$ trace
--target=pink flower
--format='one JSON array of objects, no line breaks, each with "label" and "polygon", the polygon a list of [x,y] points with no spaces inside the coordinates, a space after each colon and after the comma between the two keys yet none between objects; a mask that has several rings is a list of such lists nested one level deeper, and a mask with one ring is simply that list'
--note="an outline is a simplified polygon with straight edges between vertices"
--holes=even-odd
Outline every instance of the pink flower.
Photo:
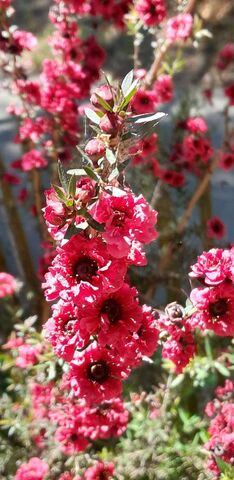
[{"label": "pink flower", "polygon": [[17,176],[9,173],[3,173],[2,176],[3,181],[11,185],[19,185],[21,183],[21,179]]},{"label": "pink flower", "polygon": [[136,5],[136,10],[140,18],[143,22],[144,23],[149,26],[153,26],[158,24],[162,22],[165,18],[167,14],[165,2],[164,0],[139,0]]},{"label": "pink flower", "polygon": [[197,262],[190,267],[192,271],[188,274],[192,278],[197,278],[201,281],[207,285],[217,285],[223,282],[224,280],[233,278],[233,259],[234,249],[228,250],[217,249],[212,249],[207,252],[203,252],[197,259]]},{"label": "pink flower", "polygon": [[89,441],[85,438],[82,430],[82,426],[76,421],[73,426],[71,422],[67,422],[67,425],[65,425],[58,427],[55,433],[55,438],[57,442],[59,442],[62,452],[68,455],[73,455],[76,453],[85,451],[89,445]]},{"label": "pink flower", "polygon": [[166,35],[168,39],[174,42],[175,41],[186,41],[189,37],[191,35],[193,22],[193,17],[189,13],[187,14],[180,14],[174,17],[170,18],[167,22],[167,28]]},{"label": "pink flower", "polygon": [[193,304],[196,307],[197,311],[190,319],[190,323],[193,327],[197,326],[203,330],[207,329],[212,330],[219,336],[234,336],[234,288],[232,284],[222,282],[222,284],[209,288],[196,288],[192,290],[190,297]]},{"label": "pink flower", "polygon": [[108,480],[112,478],[113,478],[114,472],[114,464],[112,463],[108,463],[98,462],[95,466],[88,468],[84,474],[84,479],[87,480],[99,480],[103,479]]},{"label": "pink flower", "polygon": [[189,362],[194,355],[196,350],[194,339],[189,329],[184,331],[179,328],[173,330],[173,334],[163,345],[162,354],[163,358],[166,358],[172,361],[175,365],[175,371],[178,373],[182,371]]},{"label": "pink flower", "polygon": [[131,107],[134,113],[139,114],[149,113],[153,113],[157,105],[157,97],[155,91],[145,90],[141,87],[136,93],[133,98],[131,102]]},{"label": "pink flower", "polygon": [[187,130],[194,134],[203,134],[207,132],[208,131],[208,127],[206,121],[201,117],[190,117],[186,119],[185,125]]},{"label": "pink flower", "polygon": [[122,390],[122,381],[127,378],[129,372],[129,368],[123,361],[121,357],[116,358],[110,350],[100,347],[95,343],[94,343],[84,351],[83,354],[72,360],[70,364],[71,369],[69,374],[71,387],[74,392],[79,398],[84,399],[89,403],[99,403],[119,396]]},{"label": "pink flower", "polygon": [[3,272],[0,272],[0,298],[2,298],[8,295],[11,295],[15,293],[17,287],[15,278],[11,275],[7,273]]},{"label": "pink flower", "polygon": [[22,369],[35,364],[38,362],[38,355],[41,353],[42,347],[40,344],[34,345],[24,344],[18,347],[18,356],[16,359],[15,363],[17,367],[22,368]]},{"label": "pink flower", "polygon": [[46,280],[42,287],[46,289],[45,293],[48,300],[53,300],[60,297],[66,300],[76,297],[76,301],[82,303],[84,298],[99,291],[108,289],[113,290],[120,288],[125,275],[127,266],[124,260],[111,259],[106,246],[102,240],[98,238],[88,239],[81,235],[74,235],[64,246],[58,247],[56,256],[53,261],[48,273],[44,276]]},{"label": "pink flower", "polygon": [[49,467],[47,463],[37,457],[32,457],[29,461],[28,463],[25,463],[20,466],[17,471],[15,476],[15,480],[44,480],[46,476],[49,471]]},{"label": "pink flower", "polygon": [[42,168],[46,167],[48,162],[47,161],[41,154],[38,150],[32,149],[32,150],[26,153],[22,156],[22,170],[25,171],[29,171],[35,168]]},{"label": "pink flower", "polygon": [[[67,208],[63,202],[59,198],[56,192],[52,186],[50,189],[45,191],[46,202],[46,206],[43,210],[46,223],[50,234],[53,238],[58,240],[62,239],[67,228],[68,224],[67,220],[70,213],[70,211],[72,215],[72,208]],[[61,192],[63,192],[65,198],[66,196],[65,192],[61,187]],[[70,221],[73,219],[71,217]]]},{"label": "pink flower", "polygon": [[124,347],[124,340],[125,336],[135,332],[139,329],[142,322],[142,311],[137,298],[137,290],[124,283],[119,290],[113,293],[109,293],[104,292],[92,298],[88,298],[82,307],[79,317],[80,319],[81,329],[86,331],[88,335],[98,334],[98,343],[104,346],[107,345],[115,347],[120,350],[121,355]]},{"label": "pink flower", "polygon": [[143,312],[143,319],[140,327],[137,332],[137,336],[138,338],[136,344],[137,351],[140,358],[144,355],[146,356],[150,356],[156,351],[158,343],[159,334],[159,330],[158,330],[156,321],[154,316],[152,315],[151,308],[144,304],[142,308]]},{"label": "pink flower", "polygon": [[217,217],[213,217],[207,221],[207,236],[211,238],[215,238],[219,239],[223,238],[226,234],[226,229],[224,224],[221,220],[221,219]]},{"label": "pink flower", "polygon": [[220,157],[219,166],[221,168],[225,171],[230,171],[234,166],[234,152],[223,152]]},{"label": "pink flower", "polygon": [[12,35],[13,41],[17,43],[15,44],[22,48],[22,50],[25,49],[30,51],[31,50],[37,45],[37,40],[35,36],[32,33],[24,31],[16,30],[15,30]]},{"label": "pink flower", "polygon": [[100,196],[98,201],[91,207],[91,212],[96,221],[101,223],[105,223],[105,231],[103,237],[107,243],[107,248],[111,255],[117,258],[125,257],[129,254],[133,240],[146,244],[154,240],[157,236],[155,225],[157,218],[157,212],[152,210],[142,195],[136,197],[130,193],[121,192],[119,196],[112,195],[104,193]]},{"label": "pink flower", "polygon": [[54,386],[53,382],[49,382],[44,384],[41,384],[34,382],[30,384],[30,392],[32,401],[33,415],[34,419],[39,419],[48,418],[51,406],[54,400]]},{"label": "pink flower", "polygon": [[154,85],[154,90],[155,90],[158,101],[162,103],[170,102],[172,100],[173,96],[173,83],[172,78],[170,75],[165,74],[161,75],[160,75]]},{"label": "pink flower", "polygon": [[86,333],[87,329],[81,329],[79,309],[72,303],[66,303],[61,300],[52,306],[53,310],[53,315],[45,324],[43,329],[45,337],[51,344],[55,353],[59,358],[63,358],[65,361],[69,361],[73,358],[76,348],[83,348],[88,342],[90,336]]},{"label": "pink flower", "polygon": [[217,68],[218,68],[221,70],[223,70],[227,68],[232,61],[234,61],[234,43],[228,43],[219,51],[216,63]]}]

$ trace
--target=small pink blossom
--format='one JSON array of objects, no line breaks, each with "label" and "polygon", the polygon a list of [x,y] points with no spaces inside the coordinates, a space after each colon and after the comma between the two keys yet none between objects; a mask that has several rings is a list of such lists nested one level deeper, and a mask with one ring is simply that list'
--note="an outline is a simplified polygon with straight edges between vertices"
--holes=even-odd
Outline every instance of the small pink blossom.
[{"label": "small pink blossom", "polygon": [[15,278],[11,275],[7,273],[3,272],[0,272],[0,298],[2,298],[8,295],[11,295],[15,293],[17,287]]},{"label": "small pink blossom", "polygon": [[186,14],[180,14],[176,16],[169,19],[167,23],[167,28],[166,35],[168,39],[174,42],[175,41],[186,41],[189,37],[191,35],[193,22],[193,17],[188,13]]},{"label": "small pink blossom", "polygon": [[37,457],[32,457],[29,461],[28,463],[25,463],[20,466],[17,471],[15,476],[15,480],[44,480],[49,471],[49,467],[47,463]]},{"label": "small pink blossom", "polygon": [[48,162],[47,161],[41,154],[38,150],[32,149],[32,150],[26,153],[22,156],[22,170],[25,171],[29,171],[35,168],[42,168],[46,167]]}]

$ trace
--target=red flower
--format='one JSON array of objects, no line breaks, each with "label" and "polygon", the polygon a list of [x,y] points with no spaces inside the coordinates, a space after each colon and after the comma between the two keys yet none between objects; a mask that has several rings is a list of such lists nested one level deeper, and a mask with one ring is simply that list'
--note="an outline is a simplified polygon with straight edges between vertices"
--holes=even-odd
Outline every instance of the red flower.
[{"label": "red flower", "polygon": [[219,51],[216,63],[217,68],[218,68],[221,70],[223,70],[227,68],[232,61],[234,61],[234,43],[228,43]]},{"label": "red flower", "polygon": [[160,75],[154,85],[154,90],[155,90],[158,101],[164,103],[169,102],[172,100],[173,96],[173,83],[172,78],[170,75],[162,74],[164,75]]},{"label": "red flower", "polygon": [[107,289],[114,290],[119,288],[123,282],[127,267],[124,260],[111,259],[106,246],[102,240],[98,238],[89,239],[79,235],[74,235],[66,244],[57,249],[58,254],[56,255],[48,272],[45,277],[46,281],[43,286],[46,290],[46,296],[48,300],[53,300],[59,297],[59,296],[65,300],[69,300],[76,297],[76,302],[83,303],[83,300],[92,294],[103,289]]},{"label": "red flower", "polygon": [[98,340],[100,344],[104,346],[107,345],[119,348],[121,353],[124,346],[124,340],[125,336],[137,331],[139,329],[142,322],[142,310],[138,302],[136,289],[130,287],[124,283],[120,289],[113,293],[100,293],[96,298],[95,294],[92,298],[88,298],[82,307],[80,314],[80,319],[81,329],[85,330],[89,335],[98,334]]},{"label": "red flower", "polygon": [[113,478],[114,472],[114,464],[112,463],[108,463],[98,462],[95,466],[88,468],[84,474],[84,479],[87,480],[108,480],[112,478]]},{"label": "red flower", "polygon": [[194,265],[190,266],[192,271],[188,274],[192,278],[197,278],[203,283],[207,285],[217,285],[221,283],[225,280],[234,278],[233,273],[233,264],[234,248],[228,250],[216,249],[212,249],[207,252],[203,252],[202,255],[198,256],[197,261]]},{"label": "red flower", "polygon": [[129,373],[129,367],[125,364],[120,356],[118,358],[109,350],[100,347],[95,343],[94,343],[85,350],[83,354],[72,360],[70,366],[71,368],[69,376],[72,389],[77,396],[82,399],[86,399],[87,402],[96,404],[119,396],[122,390],[122,380],[126,379]]},{"label": "red flower", "polygon": [[149,26],[153,26],[158,24],[162,22],[165,18],[167,14],[166,7],[164,0],[139,0],[137,4],[136,5],[136,10],[140,18],[143,22],[144,23]]},{"label": "red flower", "polygon": [[231,84],[227,87],[224,89],[224,94],[229,98],[229,102],[230,106],[233,106],[234,104],[234,83]]},{"label": "red flower", "polygon": [[47,160],[42,156],[40,152],[34,149],[32,149],[32,150],[26,153],[22,156],[22,161],[21,166],[22,164],[22,170],[27,171],[29,171],[35,168],[43,168],[47,166]]},{"label": "red flower", "polygon": [[221,153],[221,155],[219,163],[219,167],[223,169],[225,171],[230,171],[234,166],[234,152],[229,152],[225,153]]},{"label": "red flower", "polygon": [[190,359],[193,357],[196,350],[194,339],[190,331],[186,330],[185,331],[179,328],[175,328],[171,337],[165,342],[163,346],[162,353],[163,358],[166,358],[172,361],[175,365],[175,371],[179,373],[183,370],[185,366],[189,363]]},{"label": "red flower", "polygon": [[218,217],[214,217],[207,221],[207,236],[211,238],[215,238],[219,239],[223,238],[226,234],[226,229],[224,224]]},{"label": "red flower", "polygon": [[81,330],[78,308],[72,303],[66,303],[61,300],[52,306],[53,310],[53,316],[44,324],[44,333],[45,337],[51,344],[56,355],[66,361],[70,361],[73,358],[76,348],[83,348],[88,343],[89,337],[86,332]]},{"label": "red flower", "polygon": [[234,288],[231,284],[223,282],[223,283],[217,286],[209,288],[199,288],[193,289],[190,295],[192,302],[198,311],[190,318],[190,324],[194,327],[198,326],[203,330],[208,329],[212,330],[219,336],[234,336]]},{"label": "red flower", "polygon": [[155,109],[157,104],[157,100],[156,93],[153,91],[145,90],[141,87],[136,93],[133,98],[131,102],[131,107],[134,113],[139,114],[149,113],[153,113]]},{"label": "red flower", "polygon": [[142,195],[136,197],[130,193],[121,192],[118,196],[103,193],[92,207],[91,212],[94,218],[101,223],[105,223],[105,231],[103,237],[107,243],[107,248],[113,257],[121,258],[128,255],[131,249],[131,246],[134,240],[144,244],[148,243],[155,239],[157,235],[155,228],[155,224],[157,219],[157,212],[152,210]]}]

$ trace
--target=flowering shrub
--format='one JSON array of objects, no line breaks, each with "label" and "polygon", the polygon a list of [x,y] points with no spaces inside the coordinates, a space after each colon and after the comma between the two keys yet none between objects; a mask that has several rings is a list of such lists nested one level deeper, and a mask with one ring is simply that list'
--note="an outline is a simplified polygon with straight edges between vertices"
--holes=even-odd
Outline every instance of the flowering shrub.
[{"label": "flowering shrub", "polygon": [[[233,133],[230,109],[233,105],[233,85],[228,74],[234,63],[233,43],[227,43],[217,54],[214,64],[225,98],[223,144],[216,148],[208,120],[201,114],[181,105],[172,119],[171,109],[177,100],[177,75],[184,65],[183,52],[187,47],[198,47],[201,39],[210,35],[197,17],[194,0],[178,4],[163,0],[125,0],[105,2],[97,0],[67,1],[54,0],[48,15],[54,30],[49,35],[50,56],[43,59],[40,76],[30,78],[26,60],[38,43],[33,34],[20,30],[11,23],[15,11],[10,0],[0,0],[0,33],[1,66],[7,87],[19,97],[20,103],[9,107],[8,111],[17,118],[17,133],[14,141],[22,146],[22,156],[12,161],[8,170],[1,164],[3,199],[11,215],[12,227],[27,289],[9,273],[0,273],[0,293],[4,318],[12,318],[16,324],[9,338],[6,331],[1,357],[4,391],[0,408],[3,445],[0,454],[0,472],[6,479],[25,480],[177,479],[232,479],[234,466],[232,406],[233,383],[230,378],[234,361],[233,343],[234,327],[234,246],[227,241],[228,230],[223,220],[210,209],[209,187],[212,174],[217,168],[229,176],[233,166]],[[109,53],[94,31],[106,27],[110,25],[110,35],[131,35],[134,46],[134,66],[121,80],[101,71]],[[27,246],[10,187],[22,183],[16,197],[37,219],[43,251],[37,275],[27,253]],[[152,65],[148,70],[140,62],[144,35],[157,37]],[[201,211],[202,229],[197,231],[193,221],[193,208],[205,197]],[[171,124],[166,143],[162,138],[169,118]],[[204,97],[212,104],[212,90],[206,87]],[[196,236],[203,246],[195,247]]]}]

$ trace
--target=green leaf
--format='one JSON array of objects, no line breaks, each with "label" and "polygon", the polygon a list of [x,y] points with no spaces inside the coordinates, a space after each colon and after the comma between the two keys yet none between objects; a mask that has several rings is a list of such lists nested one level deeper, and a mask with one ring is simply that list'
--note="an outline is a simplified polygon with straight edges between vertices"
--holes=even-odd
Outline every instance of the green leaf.
[{"label": "green leaf", "polygon": [[113,110],[111,106],[101,97],[96,93],[95,94],[95,95],[97,98],[101,106],[106,110],[110,112],[113,112]]},{"label": "green leaf", "polygon": [[59,199],[64,203],[68,202],[67,201],[67,198],[65,194],[63,189],[60,187],[56,185],[53,185],[53,187]]},{"label": "green leaf", "polygon": [[213,363],[215,364],[214,365],[217,370],[218,370],[220,374],[226,377],[230,377],[230,373],[229,369],[222,364],[217,361]]},{"label": "green leaf", "polygon": [[230,464],[229,464],[225,462],[220,458],[219,457],[215,457],[215,460],[221,472],[224,473],[228,470],[230,469]]},{"label": "green leaf", "polygon": [[93,171],[90,167],[86,166],[85,168],[84,166],[84,169],[87,175],[91,178],[97,182],[100,182],[101,181],[101,177]]},{"label": "green leaf", "polygon": [[116,158],[112,150],[108,148],[106,150],[106,157],[108,161],[110,164],[111,165],[115,164],[116,162]]},{"label": "green leaf", "polygon": [[63,165],[61,161],[59,159],[58,162],[58,171],[60,182],[65,191],[67,192],[68,188],[68,186],[69,180]]},{"label": "green leaf", "polygon": [[134,71],[132,69],[124,78],[121,85],[121,89],[124,96],[125,98],[132,84],[134,75]]},{"label": "green leaf", "polygon": [[78,230],[74,224],[75,223],[71,223],[68,228],[65,234],[64,238],[67,240],[69,240],[73,235],[77,235],[79,233]]},{"label": "green leaf", "polygon": [[98,125],[99,125],[100,121],[100,118],[95,111],[89,108],[85,108],[85,110],[84,110],[86,115],[88,119],[92,121],[94,123]]},{"label": "green leaf", "polygon": [[68,191],[69,195],[73,198],[74,198],[76,191],[76,176],[74,175],[72,175],[69,182]]},{"label": "green leaf", "polygon": [[171,388],[175,388],[181,384],[183,382],[184,378],[184,374],[179,374],[179,375],[175,377],[171,384]]},{"label": "green leaf", "polygon": [[83,162],[82,160],[83,165],[87,165],[92,166],[93,164],[91,160],[85,152],[78,146],[76,147],[80,154],[81,154],[82,158]]},{"label": "green leaf", "polygon": [[90,212],[86,212],[85,215],[85,217],[89,225],[96,230],[103,233],[105,225],[100,223],[93,219],[93,217],[88,213]]},{"label": "green leaf", "polygon": [[167,116],[167,114],[163,112],[154,112],[156,113],[148,114],[143,114],[130,117],[126,120],[130,123],[139,124],[155,121],[154,120],[160,121],[163,117]]},{"label": "green leaf", "polygon": [[123,102],[121,103],[120,110],[124,108],[128,105],[130,101],[137,91],[137,86],[138,82],[137,80],[135,85],[134,83],[131,89],[126,96]]}]

